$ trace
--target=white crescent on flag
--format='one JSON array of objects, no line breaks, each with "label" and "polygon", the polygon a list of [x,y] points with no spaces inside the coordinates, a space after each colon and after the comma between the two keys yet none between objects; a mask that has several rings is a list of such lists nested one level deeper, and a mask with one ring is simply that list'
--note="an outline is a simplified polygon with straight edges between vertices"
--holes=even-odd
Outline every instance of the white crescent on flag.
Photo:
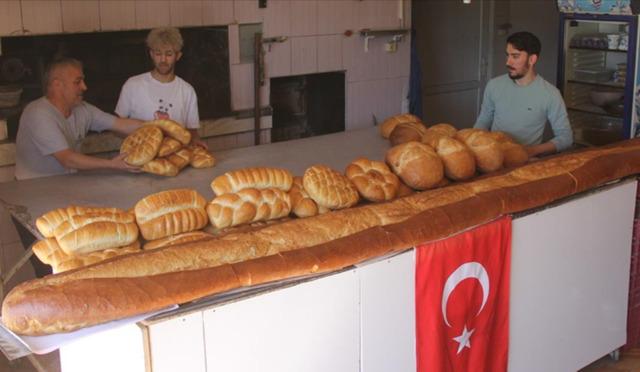
[{"label": "white crescent on flag", "polygon": [[482,287],[483,293],[482,304],[476,315],[476,316],[481,312],[485,305],[489,296],[490,288],[489,276],[483,265],[477,262],[467,262],[467,263],[460,265],[455,271],[450,274],[445,283],[442,296],[442,303],[441,303],[444,320],[447,326],[451,327],[447,317],[447,304],[449,297],[458,284],[464,280],[470,278],[477,279]]}]

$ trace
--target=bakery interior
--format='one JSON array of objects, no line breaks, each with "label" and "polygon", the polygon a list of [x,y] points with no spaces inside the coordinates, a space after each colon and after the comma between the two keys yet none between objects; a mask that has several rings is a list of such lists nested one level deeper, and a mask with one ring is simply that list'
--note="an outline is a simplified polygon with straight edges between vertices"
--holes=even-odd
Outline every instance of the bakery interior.
[{"label": "bakery interior", "polygon": [[[636,136],[639,76],[636,63],[639,3],[627,0],[0,0],[0,299],[6,299],[0,336],[0,371],[215,371],[421,371],[417,349],[414,277],[418,245],[437,242],[508,216],[512,221],[510,298],[508,340],[501,371],[640,371],[640,224],[636,193],[640,162],[640,144],[630,139]],[[72,56],[82,61],[88,89],[83,99],[112,114],[123,84],[130,77],[153,68],[144,45],[149,29],[168,26],[180,28],[185,46],[175,73],[191,84],[198,95],[199,133],[214,159],[206,168],[187,167],[172,176],[92,171],[20,181],[15,180],[16,138],[20,115],[27,104],[43,95],[40,82],[46,65],[57,56]],[[424,131],[440,123],[450,123],[457,133],[474,126],[488,81],[505,73],[506,37],[519,30],[535,33],[543,46],[535,71],[563,92],[575,141],[564,153],[487,169],[474,165],[472,176],[458,177],[440,165],[440,179],[419,185],[394,166],[392,147],[403,146],[416,132],[433,149]],[[42,218],[49,212],[73,206],[109,208],[135,230],[135,249],[124,253],[131,239],[97,261],[78,259],[67,274],[48,277],[52,268],[31,254],[37,242],[54,242],[66,251],[62,238],[43,232]],[[176,189],[198,208],[198,227],[182,233],[195,235],[182,243],[194,262],[180,263],[180,245],[153,249],[144,244],[174,235],[156,236],[141,223],[141,200],[161,206],[168,201],[148,199]],[[275,189],[230,190],[246,200],[287,199],[285,210],[271,202],[271,216],[228,222],[222,210],[231,203],[225,183],[247,168],[264,168],[289,182],[284,197]],[[373,166],[368,159],[389,164],[406,188],[400,198],[397,181],[392,197],[367,198],[350,175],[358,167]],[[124,140],[110,132],[90,133],[81,145],[82,153],[108,158],[119,152]],[[337,206],[318,202],[306,178],[334,179],[351,199]],[[418,106],[422,109],[419,123],[401,127],[400,117]],[[33,324],[9,323],[21,310],[34,315]],[[294,189],[297,199],[310,202],[313,212],[294,211]],[[59,290],[56,302],[50,299],[41,287]],[[113,277],[109,270],[121,270],[125,278]],[[547,124],[545,141],[553,135]]]}]

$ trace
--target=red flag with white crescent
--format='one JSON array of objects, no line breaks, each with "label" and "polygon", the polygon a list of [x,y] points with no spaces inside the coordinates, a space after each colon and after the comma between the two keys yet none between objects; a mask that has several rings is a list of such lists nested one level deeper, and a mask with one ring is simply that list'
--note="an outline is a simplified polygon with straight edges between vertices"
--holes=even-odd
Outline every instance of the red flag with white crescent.
[{"label": "red flag with white crescent", "polygon": [[510,255],[511,251],[511,218],[507,216],[500,219],[446,239],[421,245],[416,248],[416,332],[417,368],[418,372],[445,371],[506,371],[508,358]]}]

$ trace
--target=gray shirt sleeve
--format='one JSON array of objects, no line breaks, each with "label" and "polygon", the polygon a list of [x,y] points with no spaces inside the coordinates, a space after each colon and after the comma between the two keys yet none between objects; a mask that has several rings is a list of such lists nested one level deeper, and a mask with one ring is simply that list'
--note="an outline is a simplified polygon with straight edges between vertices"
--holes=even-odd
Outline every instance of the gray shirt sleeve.
[{"label": "gray shirt sleeve", "polygon": [[94,131],[101,132],[105,130],[110,130],[114,127],[116,118],[115,116],[105,112],[94,106],[90,104],[85,102],[84,104],[90,115],[90,119],[89,128]]},{"label": "gray shirt sleeve", "polygon": [[493,122],[495,109],[495,104],[492,97],[493,85],[491,81],[487,85],[483,97],[483,101],[481,107],[480,113],[473,127],[483,129],[490,130]]}]

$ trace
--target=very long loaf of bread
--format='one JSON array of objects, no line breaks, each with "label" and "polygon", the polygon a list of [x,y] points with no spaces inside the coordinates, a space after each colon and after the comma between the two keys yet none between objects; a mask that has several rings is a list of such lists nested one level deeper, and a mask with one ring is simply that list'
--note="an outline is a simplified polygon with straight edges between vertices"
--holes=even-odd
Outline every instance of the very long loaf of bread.
[{"label": "very long loaf of bread", "polygon": [[176,303],[182,303],[240,286],[247,286],[293,276],[334,270],[433,239],[438,239],[505,214],[536,207],[614,179],[640,172],[640,140],[632,140],[613,148],[592,150],[563,156],[531,164],[497,176],[416,194],[387,203],[370,205],[272,225],[253,232],[227,235],[221,238],[158,249],[117,258],[85,268],[24,283],[13,289],[3,303],[3,321],[13,331],[24,334],[39,334],[66,331],[161,308]]}]

